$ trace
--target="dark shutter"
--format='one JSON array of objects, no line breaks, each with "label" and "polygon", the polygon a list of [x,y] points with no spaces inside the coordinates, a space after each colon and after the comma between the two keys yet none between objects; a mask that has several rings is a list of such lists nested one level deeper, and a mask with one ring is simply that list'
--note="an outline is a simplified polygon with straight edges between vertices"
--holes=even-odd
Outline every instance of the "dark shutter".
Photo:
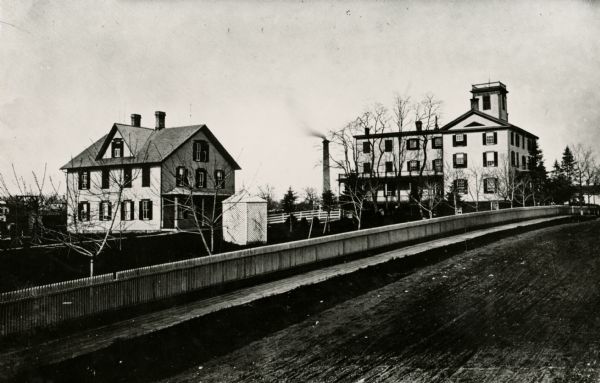
[{"label": "dark shutter", "polygon": [[463,134],[463,146],[467,146],[467,136],[468,138],[467,134]]},{"label": "dark shutter", "polygon": [[468,181],[466,178],[464,181],[465,188],[464,189],[464,194],[468,194]]},{"label": "dark shutter", "polygon": [[487,167],[487,157],[486,152],[483,152],[483,167]]},{"label": "dark shutter", "polygon": [[83,204],[81,201],[79,204],[78,202],[78,207],[77,216],[79,221],[83,220],[82,219],[82,212]]},{"label": "dark shutter", "polygon": [[454,192],[457,192],[458,190],[458,180],[454,180],[453,183]]},{"label": "dark shutter", "polygon": [[494,152],[494,166],[497,167],[498,165],[498,153],[496,152]]},{"label": "dark shutter", "polygon": [[482,133],[482,139],[483,139],[482,141],[483,145],[486,145],[486,133],[484,133],[486,132]]},{"label": "dark shutter", "polygon": [[139,202],[139,213],[138,217],[141,221],[143,218],[143,200],[142,200],[140,201]]},{"label": "dark shutter", "polygon": [[82,190],[82,175],[83,171],[79,171],[77,174],[78,180],[78,189],[81,190]]},{"label": "dark shutter", "polygon": [[455,168],[457,164],[456,157],[457,159],[457,154],[453,154],[453,165]]},{"label": "dark shutter", "polygon": [[452,138],[453,142],[453,146],[457,146],[456,135],[453,135]]},{"label": "dark shutter", "polygon": [[148,200],[148,219],[151,220],[152,220],[153,212],[152,200]]},{"label": "dark shutter", "polygon": [[464,152],[464,162],[463,167],[466,167],[464,168],[468,167],[467,156],[466,152],[465,154]]},{"label": "dark shutter", "polygon": [[125,204],[128,202],[124,201],[122,202],[121,203],[121,219],[122,221],[125,220],[126,216],[125,218]]},{"label": "dark shutter", "polygon": [[483,181],[484,185],[484,192],[488,192],[488,179],[484,179]]},{"label": "dark shutter", "polygon": [[128,201],[128,202],[130,209],[130,215],[129,219],[132,220],[134,220],[134,202],[132,201]]},{"label": "dark shutter", "polygon": [[99,219],[100,221],[104,220],[103,214],[103,210],[102,208],[103,202],[99,202]]},{"label": "dark shutter", "polygon": [[497,132],[494,132],[493,135],[494,144],[497,144]]}]

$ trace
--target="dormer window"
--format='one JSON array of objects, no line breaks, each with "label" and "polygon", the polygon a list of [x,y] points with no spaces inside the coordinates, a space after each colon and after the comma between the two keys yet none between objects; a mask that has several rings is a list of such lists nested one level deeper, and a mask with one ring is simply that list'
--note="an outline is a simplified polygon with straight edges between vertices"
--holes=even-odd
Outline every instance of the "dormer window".
[{"label": "dormer window", "polygon": [[120,138],[114,138],[111,145],[112,157],[114,158],[118,158],[123,157],[123,140]]},{"label": "dormer window", "polygon": [[208,142],[207,142],[203,140],[197,140],[199,141],[194,141],[193,148],[193,157],[194,161],[201,162],[209,162],[209,147]]}]

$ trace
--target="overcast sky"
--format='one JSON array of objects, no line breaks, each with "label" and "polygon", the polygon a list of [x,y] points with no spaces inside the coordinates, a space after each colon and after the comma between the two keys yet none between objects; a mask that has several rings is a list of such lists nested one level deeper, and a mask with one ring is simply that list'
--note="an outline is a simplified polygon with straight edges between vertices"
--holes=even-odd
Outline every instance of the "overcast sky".
[{"label": "overcast sky", "polygon": [[600,138],[600,7],[597,3],[572,1],[514,2],[342,2],[324,1],[265,2],[253,1],[202,2],[190,1],[121,1],[33,2],[0,0],[0,171],[6,178],[13,162],[20,175],[42,170],[46,162],[52,177],[64,183],[59,167],[109,130],[114,122],[129,123],[130,113],[142,114],[142,125],[154,127],[154,110],[166,111],[167,126],[206,123],[244,169],[236,175],[238,188],[272,184],[280,196],[290,184],[296,191],[307,186],[321,187],[319,139],[305,135],[306,127],[323,132],[340,127],[377,101],[389,105],[395,92],[418,98],[430,91],[443,101],[442,125],[468,110],[471,84],[498,80],[507,84],[509,121],[539,136],[548,168],[566,144],[585,143],[596,146]]}]

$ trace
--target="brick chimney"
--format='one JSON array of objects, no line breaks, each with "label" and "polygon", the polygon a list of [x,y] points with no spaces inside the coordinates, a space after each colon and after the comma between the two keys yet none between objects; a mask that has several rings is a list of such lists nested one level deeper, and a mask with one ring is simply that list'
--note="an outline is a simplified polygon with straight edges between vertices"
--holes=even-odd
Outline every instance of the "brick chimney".
[{"label": "brick chimney", "polygon": [[165,128],[165,121],[166,113],[161,111],[156,111],[155,113],[156,121],[156,125],[155,130],[160,130]]},{"label": "brick chimney", "polygon": [[141,115],[137,114],[131,114],[131,126],[138,127],[142,126],[141,125]]},{"label": "brick chimney", "polygon": [[415,121],[415,126],[417,131],[422,131],[422,121],[418,120],[420,121]]},{"label": "brick chimney", "polygon": [[471,110],[478,111],[479,111],[479,99],[474,97],[475,98],[470,99],[471,106]]}]

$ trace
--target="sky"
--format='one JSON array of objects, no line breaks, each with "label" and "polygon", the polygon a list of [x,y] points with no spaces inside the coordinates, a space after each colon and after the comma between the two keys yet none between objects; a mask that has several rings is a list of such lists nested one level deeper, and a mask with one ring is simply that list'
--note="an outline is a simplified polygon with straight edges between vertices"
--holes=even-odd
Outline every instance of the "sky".
[{"label": "sky", "polygon": [[60,167],[109,130],[114,122],[129,123],[131,113],[142,114],[142,126],[154,127],[154,110],[166,111],[167,127],[205,123],[243,168],[236,175],[236,186],[254,191],[265,183],[274,186],[279,198],[290,187],[299,192],[306,187],[321,188],[320,140],[307,134],[308,129],[321,132],[338,129],[377,102],[390,106],[396,92],[417,99],[430,92],[443,102],[441,125],[468,111],[471,84],[498,80],[507,85],[509,121],[539,136],[548,169],[566,146],[581,143],[596,147],[600,139],[600,4],[586,1],[460,1],[382,1],[378,2],[298,1],[60,1],[0,1],[0,173],[11,184],[12,167],[30,183],[32,170],[40,175],[45,167],[56,184],[65,182]]}]

